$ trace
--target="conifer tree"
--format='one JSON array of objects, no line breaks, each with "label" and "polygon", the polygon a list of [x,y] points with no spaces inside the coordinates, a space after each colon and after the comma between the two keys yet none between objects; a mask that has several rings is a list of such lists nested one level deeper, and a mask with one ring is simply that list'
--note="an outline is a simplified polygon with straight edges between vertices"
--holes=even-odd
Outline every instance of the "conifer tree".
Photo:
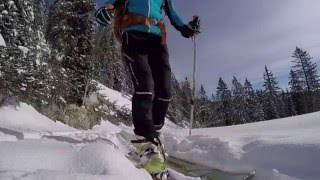
[{"label": "conifer tree", "polygon": [[47,18],[47,15],[43,0],[33,0],[33,21],[31,26],[33,30],[32,40],[30,50],[30,59],[32,60],[34,72],[34,81],[32,85],[33,89],[32,90],[34,95],[33,98],[33,104],[39,111],[42,106],[48,104],[51,98],[50,85],[51,87],[50,80],[50,70],[48,66],[49,54],[50,50],[48,45],[45,39],[45,30]]},{"label": "conifer tree", "polygon": [[296,47],[295,52],[294,52],[292,57],[295,59],[291,61],[295,64],[292,67],[294,72],[296,73],[299,78],[303,83],[305,89],[309,92],[314,91],[319,89],[320,85],[320,81],[319,76],[317,73],[317,64],[312,62],[311,60],[312,58],[308,52]]},{"label": "conifer tree", "polygon": [[169,109],[168,112],[170,119],[170,120],[179,125],[184,125],[187,119],[185,116],[186,112],[185,113],[185,109],[182,105],[183,100],[182,97],[183,92],[178,81],[175,77],[174,75],[171,76],[172,90],[172,99],[169,105]]},{"label": "conifer tree", "polygon": [[288,89],[286,89],[286,92],[282,90],[281,95],[282,101],[284,102],[284,106],[285,116],[287,117],[291,116],[295,116],[297,113],[295,109],[294,103],[293,102],[292,97]]},{"label": "conifer tree", "polygon": [[201,85],[196,97],[195,108],[195,120],[197,123],[199,127],[209,127],[214,125],[215,123],[216,116],[212,102],[209,100],[203,85]]},{"label": "conifer tree", "polygon": [[304,91],[305,91],[303,96],[306,98],[305,102],[308,102],[307,106],[304,108],[306,108],[306,112],[311,112],[315,111],[318,107],[317,102],[318,100],[315,92],[320,89],[320,81],[319,76],[317,73],[318,69],[317,68],[317,64],[312,62],[312,58],[308,52],[303,50],[298,47],[297,46],[292,56],[294,59],[291,61],[295,64],[292,67],[292,68],[294,72],[298,77],[298,78],[302,83],[301,82]]},{"label": "conifer tree", "polygon": [[94,53],[93,72],[94,76],[93,78],[108,87],[119,91],[128,94],[133,94],[133,86],[131,81],[131,77],[127,62],[122,56],[121,49],[117,43],[111,30],[105,29],[100,31],[102,31],[101,36],[97,37],[95,44]]},{"label": "conifer tree", "polygon": [[181,105],[183,108],[183,115],[188,121],[190,117],[190,115],[191,108],[190,103],[192,95],[191,84],[188,78],[185,78],[185,80],[181,82],[181,98],[182,100]]},{"label": "conifer tree", "polygon": [[18,3],[19,1],[6,0],[2,0],[0,6],[0,15],[1,13],[0,20],[0,32],[2,35],[6,43],[7,47],[16,47],[22,45],[21,38],[19,37],[20,33],[18,32],[20,29],[19,23],[20,19],[20,12],[18,8],[19,7],[21,7],[15,3]]},{"label": "conifer tree", "polygon": [[46,101],[49,94],[47,86],[47,74],[48,70],[45,61],[49,50],[43,37],[44,17],[44,9],[42,1],[33,1],[29,0],[21,1],[6,1],[0,5],[0,12],[2,11],[0,18],[0,31],[4,36],[8,46],[2,50],[1,64],[1,69],[2,75],[1,79],[3,86],[1,91],[5,91],[8,96],[14,96],[24,101],[40,107]]},{"label": "conifer tree", "polygon": [[238,81],[236,77],[233,77],[232,84],[232,118],[233,124],[243,124],[249,122],[249,117],[247,113],[248,111],[248,105],[247,103],[245,94],[244,89],[240,82]]},{"label": "conifer tree", "polygon": [[245,96],[247,103],[247,113],[249,117],[249,122],[253,122],[262,121],[264,120],[264,113],[262,107],[254,90],[252,86],[252,85],[248,79],[246,79],[244,85],[244,90]]},{"label": "conifer tree", "polygon": [[306,95],[304,92],[303,88],[303,84],[296,73],[296,72],[291,69],[290,72],[289,78],[289,82],[288,84],[290,88],[290,91],[295,108],[296,108],[297,114],[301,114],[306,113],[308,108],[307,106],[307,102]]},{"label": "conifer tree", "polygon": [[283,103],[278,97],[278,93],[280,89],[277,84],[278,84],[275,77],[274,77],[273,73],[268,70],[267,66],[265,66],[265,71],[263,76],[264,80],[264,84],[263,85],[264,89],[263,102],[263,108],[265,116],[265,117],[267,120],[274,119],[278,118],[283,117],[283,114],[281,105],[283,105]]},{"label": "conifer tree", "polygon": [[91,61],[93,60],[92,52],[94,45],[93,17],[94,3],[92,0],[56,0],[53,4],[52,10],[49,17],[49,22],[47,30],[47,37],[52,47],[51,67],[55,70],[53,73],[55,77],[54,83],[55,85],[55,94],[64,98],[68,103],[82,105],[84,96],[87,91],[88,84],[91,80],[92,65]]},{"label": "conifer tree", "polygon": [[222,79],[220,76],[218,84],[216,95],[219,100],[223,104],[217,109],[218,113],[218,118],[220,122],[220,124],[225,125],[232,125],[233,122],[231,118],[233,117],[231,115],[232,111],[231,106],[232,100],[231,93],[226,84]]}]

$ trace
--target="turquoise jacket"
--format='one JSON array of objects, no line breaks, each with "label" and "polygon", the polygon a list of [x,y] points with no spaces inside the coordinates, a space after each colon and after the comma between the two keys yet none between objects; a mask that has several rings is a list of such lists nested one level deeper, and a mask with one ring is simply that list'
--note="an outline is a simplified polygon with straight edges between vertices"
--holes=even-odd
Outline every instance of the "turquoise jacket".
[{"label": "turquoise jacket", "polygon": [[[127,9],[129,13],[138,14],[147,17],[151,18],[157,21],[161,21],[163,18],[162,13],[162,9],[164,9],[171,23],[177,30],[181,31],[182,27],[183,27],[184,23],[179,16],[176,11],[174,7],[173,0],[128,0]],[[122,30],[122,33],[129,31],[135,31],[148,32],[161,36],[161,32],[159,28],[152,24],[150,29],[145,25],[135,25],[129,27]],[[121,3],[121,1],[124,2],[127,0],[108,0],[105,2],[105,6],[112,4],[117,8],[117,4]],[[164,8],[163,4],[165,4]]]}]

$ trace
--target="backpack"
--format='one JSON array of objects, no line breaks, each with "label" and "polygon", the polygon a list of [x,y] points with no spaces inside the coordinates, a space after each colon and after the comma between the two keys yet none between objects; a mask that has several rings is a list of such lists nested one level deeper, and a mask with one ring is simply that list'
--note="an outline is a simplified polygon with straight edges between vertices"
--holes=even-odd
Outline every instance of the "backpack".
[{"label": "backpack", "polygon": [[[122,43],[122,29],[130,26],[140,24],[144,24],[150,27],[152,23],[153,24],[157,26],[161,30],[162,34],[162,44],[166,44],[166,37],[167,35],[165,25],[163,21],[154,23],[156,22],[153,19],[144,17],[140,15],[128,13],[127,10],[127,5],[129,0],[126,0],[125,2],[121,4],[121,6],[115,9],[114,18],[114,25],[113,29],[114,31],[114,35],[118,42]],[[162,9],[163,7],[165,2],[163,0],[163,4]]]}]

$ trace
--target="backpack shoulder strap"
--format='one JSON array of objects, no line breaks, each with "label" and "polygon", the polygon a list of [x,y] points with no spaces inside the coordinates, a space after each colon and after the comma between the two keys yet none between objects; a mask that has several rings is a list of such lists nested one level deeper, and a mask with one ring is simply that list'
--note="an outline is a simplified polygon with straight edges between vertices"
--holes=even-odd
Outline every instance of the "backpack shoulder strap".
[{"label": "backpack shoulder strap", "polygon": [[113,5],[115,8],[116,9],[122,6],[127,4],[128,2],[128,0],[116,0],[113,4]]}]

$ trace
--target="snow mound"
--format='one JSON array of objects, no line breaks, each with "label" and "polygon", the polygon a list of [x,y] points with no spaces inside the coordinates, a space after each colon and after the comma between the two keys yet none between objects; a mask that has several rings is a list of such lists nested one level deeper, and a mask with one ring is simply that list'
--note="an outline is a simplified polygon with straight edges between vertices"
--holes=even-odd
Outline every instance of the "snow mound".
[{"label": "snow mound", "polygon": [[6,43],[5,43],[4,39],[0,33],[0,46],[2,46],[6,47]]},{"label": "snow mound", "polygon": [[123,95],[123,94],[119,92],[106,87],[107,86],[101,85],[103,84],[98,83],[97,88],[99,89],[98,93],[104,96],[105,99],[111,101],[109,102],[115,103],[115,105],[119,108],[124,108],[130,110],[131,110],[131,101],[130,97],[127,97]]},{"label": "snow mound", "polygon": [[27,179],[93,179],[131,179],[135,180],[146,179],[151,179],[149,175],[144,171],[135,168],[125,157],[122,153],[115,149],[114,145],[113,145],[108,142],[96,142],[87,144],[77,143],[74,140],[74,143],[67,143],[59,139],[47,139],[42,141],[30,140],[25,140],[18,142],[0,142],[0,158],[1,162],[0,167],[0,179],[10,179],[28,177]]},{"label": "snow mound", "polygon": [[113,133],[119,133],[121,130],[122,129],[117,126],[113,124],[108,121],[101,121],[101,123],[100,124],[93,127],[92,129],[97,132]]},{"label": "snow mound", "polygon": [[144,170],[136,168],[124,155],[119,149],[115,143],[118,143],[117,138],[117,127],[108,122],[103,121],[101,125],[96,127],[96,130],[82,131],[72,128],[61,123],[56,123],[37,112],[35,109],[25,103],[21,103],[20,106],[14,107],[7,106],[0,108],[0,179],[29,179],[33,180],[48,179],[81,179],[99,180],[105,179],[116,180],[121,179],[144,180],[151,180],[150,175]]},{"label": "snow mound", "polygon": [[36,111],[33,107],[25,103],[20,103],[20,105],[16,107],[10,106],[1,107],[0,110],[0,127],[5,128],[12,130],[27,131],[47,131],[54,132],[52,131],[59,132],[64,131],[68,132],[73,131],[77,131],[77,130],[64,124],[60,122],[55,122]]}]

